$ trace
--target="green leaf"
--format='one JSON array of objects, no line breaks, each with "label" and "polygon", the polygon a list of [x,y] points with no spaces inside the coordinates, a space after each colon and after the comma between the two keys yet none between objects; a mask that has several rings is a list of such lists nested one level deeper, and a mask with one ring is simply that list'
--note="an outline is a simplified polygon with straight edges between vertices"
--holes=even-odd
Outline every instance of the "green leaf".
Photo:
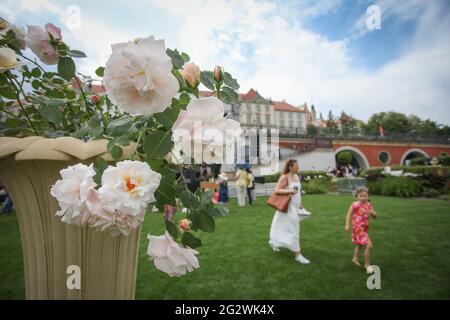
[{"label": "green leaf", "polygon": [[101,183],[101,179],[103,172],[107,169],[108,165],[108,164],[103,158],[99,157],[94,161],[94,168],[96,172],[96,175],[94,176],[94,180],[99,186]]},{"label": "green leaf", "polygon": [[211,216],[206,212],[202,210],[201,211],[197,211],[193,213],[193,214],[195,218],[193,222],[194,223],[195,223],[198,228],[206,232],[213,232],[215,229],[215,222],[213,217]]},{"label": "green leaf", "polygon": [[215,217],[223,217],[229,214],[229,209],[225,207],[216,207],[209,211],[209,215]]},{"label": "green leaf", "polygon": [[214,91],[215,89],[214,73],[211,71],[201,71],[201,83],[206,87],[209,89]]},{"label": "green leaf", "polygon": [[87,57],[85,53],[81,51],[77,50],[68,50],[67,53],[69,56],[76,58],[83,58]]},{"label": "green leaf", "polygon": [[101,123],[99,119],[94,117],[95,118],[91,118],[87,123],[90,128],[96,128],[100,126],[101,124]]},{"label": "green leaf", "polygon": [[190,96],[186,93],[182,93],[179,97],[179,98],[178,102],[181,109],[186,110],[186,108],[190,101]]},{"label": "green leaf", "polygon": [[175,241],[178,237],[179,233],[177,226],[172,222],[167,220],[165,220],[166,229]]},{"label": "green leaf", "polygon": [[156,170],[160,168],[162,164],[162,160],[160,159],[147,159],[147,161],[146,161],[150,166],[153,169],[151,170]]},{"label": "green leaf", "polygon": [[67,99],[72,100],[76,98],[76,94],[75,91],[71,90],[67,90],[66,93],[66,95]]},{"label": "green leaf", "polygon": [[125,135],[129,130],[134,122],[130,116],[125,115],[120,118],[112,120],[108,125],[107,128],[107,132],[112,136],[116,137]]},{"label": "green leaf", "polygon": [[7,87],[3,87],[1,88],[0,89],[0,95],[8,99],[15,99],[17,98],[16,94],[11,88]]},{"label": "green leaf", "polygon": [[181,56],[185,64],[186,63],[190,61],[190,59],[189,55],[187,55],[187,54],[183,52],[182,54],[181,52]]},{"label": "green leaf", "polygon": [[179,69],[184,65],[184,61],[177,49],[173,50],[172,50],[168,48],[166,50],[167,55],[171,58],[172,64],[174,69]]},{"label": "green leaf", "polygon": [[72,58],[68,57],[63,57],[59,59],[58,68],[58,74],[63,78],[68,81],[70,81],[75,75],[76,67],[74,62]]},{"label": "green leaf", "polygon": [[40,77],[42,73],[40,69],[37,67],[35,68],[33,68],[32,72],[31,70],[31,75],[36,78],[39,78]]},{"label": "green leaf", "polygon": [[121,136],[115,139],[115,143],[122,146],[128,146],[130,142],[130,141],[129,137],[125,135],[126,136]]},{"label": "green leaf", "polygon": [[[89,134],[91,138],[97,139],[103,136],[104,132],[104,131],[103,127],[99,126],[95,127],[90,128]],[[120,156],[119,157],[120,159]]]},{"label": "green leaf", "polygon": [[6,127],[10,128],[14,128],[21,127],[19,126],[23,123],[18,119],[14,118],[7,118],[5,122]]},{"label": "green leaf", "polygon": [[235,90],[238,90],[240,87],[236,79],[235,79],[227,72],[225,72],[224,75],[224,80],[225,84]]},{"label": "green leaf", "polygon": [[38,90],[40,86],[41,82],[40,81],[35,79],[36,80],[33,80],[31,84],[33,88],[33,89]]},{"label": "green leaf", "polygon": [[112,148],[111,153],[111,154],[114,160],[120,160],[123,154],[123,151],[121,147],[117,145],[116,145]]},{"label": "green leaf", "polygon": [[156,131],[149,134],[145,137],[144,146],[144,150],[146,154],[147,159],[161,159],[165,157],[173,148],[173,144],[170,130],[166,131]]},{"label": "green leaf", "polygon": [[197,238],[191,233],[186,231],[186,232],[183,233],[182,240],[181,239],[182,244],[189,247],[193,249],[200,247],[202,244],[201,240]]},{"label": "green leaf", "polygon": [[238,95],[234,90],[230,88],[225,86],[226,87],[222,87],[222,89],[220,92],[220,100],[228,104],[237,104],[238,100]]},{"label": "green leaf", "polygon": [[81,139],[87,135],[88,133],[89,135],[90,128],[86,127],[84,128],[82,128],[73,133],[72,136],[76,138]]},{"label": "green leaf", "polygon": [[103,77],[104,75],[105,67],[98,67],[95,71],[96,75],[100,77]]},{"label": "green leaf", "polygon": [[48,105],[43,105],[39,110],[39,112],[42,116],[44,118],[48,121],[56,125],[58,125],[62,122],[63,118],[63,116],[61,112],[58,108],[59,107]]},{"label": "green leaf", "polygon": [[199,208],[200,206],[200,202],[195,196],[193,193],[187,190],[186,190],[182,193],[181,198],[181,200],[184,206],[189,209],[193,209],[194,210]]},{"label": "green leaf", "polygon": [[68,49],[67,45],[61,42],[59,42],[56,47],[59,53],[59,55],[63,56],[67,55],[67,51]]},{"label": "green leaf", "polygon": [[176,174],[174,170],[165,166],[157,169],[153,169],[155,170],[162,175],[162,177],[161,184],[166,183],[171,183],[175,180]]},{"label": "green leaf", "polygon": [[155,194],[156,203],[156,207],[162,212],[164,211],[164,206],[165,204],[169,204],[175,206],[176,204],[175,195],[175,191],[173,186],[169,184],[160,184],[160,185],[156,191]]},{"label": "green leaf", "polygon": [[177,119],[181,108],[180,109],[180,104],[176,103],[171,106],[167,108],[162,112],[154,114],[155,119],[168,129],[170,130]]}]

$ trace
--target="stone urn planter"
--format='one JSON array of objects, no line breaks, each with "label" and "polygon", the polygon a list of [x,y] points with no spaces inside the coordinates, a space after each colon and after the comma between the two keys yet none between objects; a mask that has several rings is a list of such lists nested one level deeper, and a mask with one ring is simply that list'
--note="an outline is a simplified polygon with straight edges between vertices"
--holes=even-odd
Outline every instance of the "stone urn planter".
[{"label": "stone urn planter", "polygon": [[[51,187],[60,178],[59,171],[68,166],[81,162],[89,164],[99,155],[107,161],[114,161],[107,151],[107,140],[95,140],[87,143],[71,137],[63,137],[52,139],[37,137],[18,138],[0,137],[0,178],[12,198],[16,212],[20,230],[23,255],[26,299],[134,299],[140,227],[128,236],[121,236],[112,237],[109,232],[100,232],[95,229],[62,223],[55,214],[59,208],[56,200],[50,194]],[[72,273],[67,273],[68,266],[79,266],[81,289],[68,289],[67,282]],[[124,158],[129,157],[135,146],[124,147]]]}]

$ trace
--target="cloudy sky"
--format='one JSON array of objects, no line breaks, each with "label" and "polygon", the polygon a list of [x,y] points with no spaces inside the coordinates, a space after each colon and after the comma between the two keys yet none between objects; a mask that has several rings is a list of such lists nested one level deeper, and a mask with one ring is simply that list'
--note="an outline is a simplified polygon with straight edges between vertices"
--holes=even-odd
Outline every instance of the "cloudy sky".
[{"label": "cloudy sky", "polygon": [[[216,64],[220,64],[240,81],[242,93],[253,87],[264,96],[277,100],[285,100],[295,105],[312,102],[326,116],[330,108],[335,115],[344,110],[356,117],[365,120],[374,112],[391,110],[433,119],[441,123],[450,124],[450,2],[446,0],[287,0],[283,1],[253,0],[118,0],[111,1],[95,0],[0,0],[0,15],[9,21],[21,25],[44,25],[47,21],[61,26],[65,41],[74,49],[83,50],[90,58],[78,61],[79,71],[92,75],[97,66],[104,65],[110,53],[110,44],[150,35],[165,39],[167,47],[179,49],[188,53],[193,61],[205,69],[213,69]],[[379,7],[381,29],[369,29],[366,22],[375,23],[374,11],[366,10],[372,5]]]}]

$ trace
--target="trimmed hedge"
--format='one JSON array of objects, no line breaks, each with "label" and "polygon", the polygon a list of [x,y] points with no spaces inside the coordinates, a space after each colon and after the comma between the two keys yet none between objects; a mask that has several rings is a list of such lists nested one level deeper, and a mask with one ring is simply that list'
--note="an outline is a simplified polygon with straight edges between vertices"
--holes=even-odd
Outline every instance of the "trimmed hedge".
[{"label": "trimmed hedge", "polygon": [[[396,166],[391,168],[394,170],[402,170],[407,173],[419,174],[420,176],[415,179],[421,182],[424,189],[427,195],[442,194],[449,191],[448,190],[450,178],[450,166]],[[381,180],[391,176],[382,174],[383,168],[378,168],[376,169],[370,169],[363,172],[363,174],[369,182],[373,182]]]},{"label": "trimmed hedge", "polygon": [[[419,157],[412,159],[410,164],[413,166],[418,166],[427,165],[432,159],[432,157]],[[449,166],[450,164],[450,156],[437,156],[439,157],[435,157],[439,160],[439,164],[443,165],[444,166]]]},{"label": "trimmed hedge", "polygon": [[323,194],[327,193],[330,189],[331,185],[331,180],[322,178],[317,178],[308,182],[302,183],[302,189],[307,195],[310,194]]},{"label": "trimmed hedge", "polygon": [[384,179],[373,181],[369,181],[368,185],[370,190],[371,194],[376,195],[390,196],[409,197],[418,197],[423,194],[424,190],[423,182],[417,179],[412,178],[408,177],[394,177],[390,176]]},{"label": "trimmed hedge", "polygon": [[[302,181],[307,181],[317,179],[317,178],[331,180],[331,177],[327,175],[327,172],[323,171],[301,171],[300,170],[299,175],[301,177]],[[275,173],[277,174],[263,176],[264,180],[266,183],[273,182],[277,182],[281,174],[282,173]]]}]

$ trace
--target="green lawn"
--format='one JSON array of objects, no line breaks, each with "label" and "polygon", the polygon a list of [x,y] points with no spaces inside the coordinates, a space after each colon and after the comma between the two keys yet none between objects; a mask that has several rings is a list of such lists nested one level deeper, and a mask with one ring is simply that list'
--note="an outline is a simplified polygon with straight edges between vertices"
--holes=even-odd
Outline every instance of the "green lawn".
[{"label": "green lawn", "polygon": [[[374,246],[372,262],[381,268],[381,290],[368,290],[366,286],[367,275],[363,269],[352,265],[351,260],[353,247],[350,240],[350,235],[344,232],[344,222],[346,211],[353,200],[351,196],[313,195],[304,197],[303,201],[306,208],[313,212],[313,217],[301,223],[301,244],[304,255],[313,262],[306,266],[294,261],[290,251],[273,252],[267,244],[269,228],[273,215],[273,210],[264,204],[265,198],[258,199],[258,203],[250,208],[238,209],[233,198],[229,216],[216,220],[216,232],[209,234],[200,234],[204,244],[200,249],[200,269],[180,278],[171,278],[155,269],[145,254],[148,243],[146,237],[147,233],[159,234],[163,232],[163,220],[160,214],[149,214],[146,219],[141,240],[136,293],[136,299],[450,299],[450,202],[437,200],[407,199],[372,196],[372,201],[379,215],[379,219],[372,222],[370,233]],[[0,299],[22,299],[24,295],[21,254],[17,223],[14,215],[0,215]]]}]

